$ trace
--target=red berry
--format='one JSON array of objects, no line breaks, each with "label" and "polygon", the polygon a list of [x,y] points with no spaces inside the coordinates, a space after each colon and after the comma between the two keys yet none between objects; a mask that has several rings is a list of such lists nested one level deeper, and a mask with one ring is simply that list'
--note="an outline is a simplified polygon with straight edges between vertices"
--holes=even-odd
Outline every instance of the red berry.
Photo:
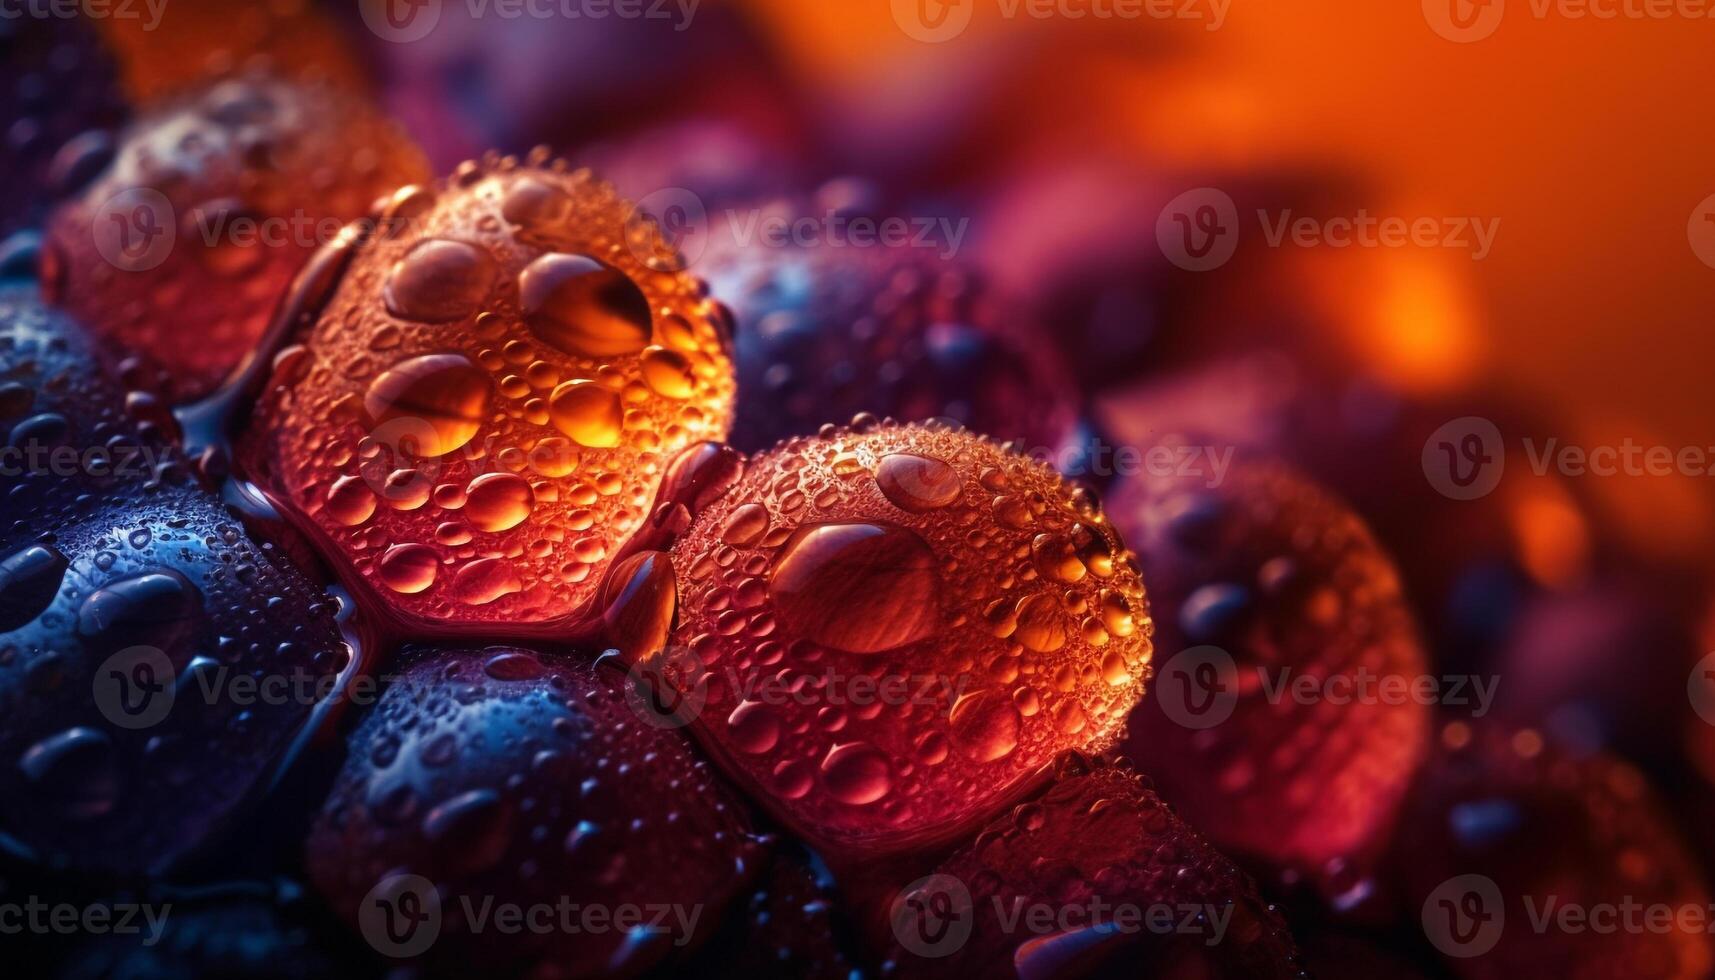
[{"label": "red berry", "polygon": [[118,348],[141,353],[168,370],[182,399],[206,393],[255,348],[279,299],[305,259],[345,222],[362,216],[378,196],[427,175],[422,157],[398,130],[356,99],[320,85],[288,83],[259,73],[209,83],[149,112],[123,131],[113,162],[76,198],[60,206],[49,223],[50,253],[43,274],[45,292]]},{"label": "red berry", "polygon": [[334,249],[316,260],[337,279],[311,287],[302,314],[309,324],[280,355],[240,454],[247,472],[308,528],[349,579],[377,597],[375,605],[417,630],[530,630],[589,610],[609,560],[643,523],[670,462],[686,446],[725,435],[733,393],[722,313],[691,277],[668,271],[679,263],[657,233],[606,185],[540,155],[523,167],[509,157],[465,165],[441,187],[401,190],[381,218],[385,231],[348,258]]},{"label": "red berry", "polygon": [[[1701,978],[1715,966],[1715,951],[1707,927],[1712,898],[1687,848],[1656,795],[1637,770],[1610,755],[1575,755],[1547,743],[1536,730],[1448,724],[1413,796],[1397,855],[1412,913],[1421,912],[1423,929],[1456,975],[1473,980],[1555,975],[1590,980],[1613,978]],[[1568,907],[1587,919],[1565,919]],[[1698,916],[1695,926],[1686,926],[1686,913]]]},{"label": "red berry", "polygon": [[839,860],[953,841],[1031,787],[1055,756],[1068,749],[1102,750],[1113,743],[1148,674],[1151,648],[1147,601],[1135,568],[1091,492],[1070,487],[1045,466],[961,430],[868,422],[789,442],[753,460],[735,488],[706,508],[671,553],[681,618],[671,648],[651,663],[698,706],[693,729],[727,771],[792,828]]},{"label": "red berry", "polygon": [[1301,975],[1292,938],[1276,911],[1259,897],[1253,881],[1176,816],[1132,771],[1074,760],[1041,796],[1019,805],[938,866],[935,873],[898,891],[890,906],[891,927],[898,942],[891,956],[892,969],[900,976],[1143,976],[1231,978],[1289,978]]},{"label": "red berry", "polygon": [[1239,460],[1213,488],[1201,479],[1140,476],[1120,483],[1110,511],[1137,548],[1157,608],[1158,645],[1167,652],[1149,696],[1134,714],[1125,752],[1156,781],[1162,794],[1223,849],[1273,865],[1308,872],[1342,889],[1384,837],[1427,743],[1430,707],[1413,691],[1427,664],[1393,566],[1361,521],[1340,503],[1284,468]]},{"label": "red berry", "polygon": [[[651,724],[655,716],[634,712],[616,678],[586,663],[550,661],[518,648],[430,652],[409,663],[350,741],[348,758],[306,846],[311,877],[339,914],[385,956],[416,957],[440,971],[481,970],[575,977],[635,973],[699,943],[712,931],[759,856],[745,818],[678,732]],[[579,925],[587,907],[601,908],[617,924],[621,909],[665,909],[661,933]],[[508,934],[481,910],[503,907],[551,910],[546,927]],[[417,929],[400,916],[432,906],[440,911]],[[574,906],[570,929],[559,909]]]}]

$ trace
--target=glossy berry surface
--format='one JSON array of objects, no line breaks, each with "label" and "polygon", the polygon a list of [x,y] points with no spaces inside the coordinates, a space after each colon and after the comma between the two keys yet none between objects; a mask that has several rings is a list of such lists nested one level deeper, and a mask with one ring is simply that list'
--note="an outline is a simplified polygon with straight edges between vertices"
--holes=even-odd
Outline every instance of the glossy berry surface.
[{"label": "glossy berry surface", "polygon": [[403,229],[358,249],[321,312],[280,355],[240,454],[250,476],[303,521],[350,576],[403,622],[440,631],[482,627],[526,630],[588,609],[607,563],[649,514],[658,486],[676,454],[693,443],[725,436],[733,390],[721,312],[692,277],[677,273],[673,252],[606,184],[559,164],[493,158],[463,166],[444,186],[402,189],[382,213],[382,226]]},{"label": "glossy berry surface", "polygon": [[182,482],[188,477],[181,455],[171,446],[174,425],[164,405],[150,392],[124,384],[124,365],[112,362],[77,321],[45,305],[33,281],[0,280],[0,456],[0,540],[71,526],[97,502],[147,492],[164,483]]},{"label": "glossy berry surface", "polygon": [[899,890],[890,906],[890,925],[898,941],[890,958],[890,974],[907,977],[949,975],[1041,977],[1202,977],[1232,980],[1300,977],[1293,941],[1278,913],[1263,901],[1248,876],[1175,815],[1136,774],[1127,769],[1073,760],[1042,794],[1017,806],[940,864],[932,874]]},{"label": "glossy berry surface", "polygon": [[[1715,965],[1715,951],[1703,915],[1712,902],[1708,888],[1671,817],[1639,771],[1612,755],[1575,753],[1551,743],[1535,730],[1455,723],[1446,726],[1412,801],[1398,856],[1412,912],[1421,909],[1423,928],[1455,976],[1477,980],[1547,974],[1583,979],[1705,977]],[[1564,919],[1567,907],[1586,911],[1587,921]],[[1686,914],[1698,915],[1695,926],[1686,926]]]},{"label": "glossy berry surface", "polygon": [[680,614],[673,645],[659,661],[666,679],[697,704],[693,729],[729,773],[800,835],[840,855],[909,849],[955,838],[1026,790],[1055,755],[1067,749],[1103,749],[1115,742],[1149,672],[1151,626],[1144,585],[1092,493],[1068,485],[1044,466],[962,430],[876,423],[870,419],[782,445],[752,460],[737,486],[707,508],[671,552]]},{"label": "glossy berry surface", "polygon": [[1428,742],[1429,704],[1411,690],[1427,666],[1394,566],[1358,517],[1321,490],[1282,466],[1239,459],[1213,489],[1201,478],[1139,476],[1120,483],[1109,511],[1135,546],[1156,607],[1161,658],[1151,695],[1133,716],[1125,751],[1182,813],[1222,848],[1324,878],[1337,890],[1352,887],[1347,871],[1384,836]]},{"label": "glossy berry surface", "polygon": [[[679,731],[650,724],[651,714],[633,712],[622,673],[513,648],[430,652],[411,658],[349,742],[349,756],[306,846],[311,877],[341,916],[392,957],[412,958],[443,972],[470,968],[573,977],[635,973],[676,952],[691,950],[716,927],[733,895],[753,873],[759,845],[749,835],[747,821]],[[671,906],[685,910],[687,920],[667,919],[663,932],[637,937],[622,929],[544,929],[509,935],[482,928],[463,904],[487,899],[524,906]],[[402,900],[406,891],[442,910],[432,941],[414,950],[408,933],[384,933],[375,899]]]},{"label": "glossy berry surface", "polygon": [[91,176],[88,164],[112,148],[110,130],[122,120],[127,110],[117,84],[115,65],[92,28],[83,20],[60,17],[18,16],[0,19],[0,92],[7,94],[0,104],[0,172],[8,176],[0,192],[0,236],[39,222],[54,199],[75,190],[80,182]]},{"label": "glossy berry surface", "polygon": [[[732,308],[737,325],[735,349],[740,395],[731,441],[749,452],[864,412],[910,421],[949,420],[1000,440],[1021,440],[1027,450],[1055,450],[1073,425],[1078,395],[1054,345],[1003,296],[986,287],[973,269],[925,248],[772,243],[762,233],[742,244],[733,235],[713,235],[713,246],[692,266]],[[776,217],[799,218],[789,204],[761,210],[759,223]]]},{"label": "glossy berry surface", "polygon": [[49,299],[68,308],[115,348],[141,353],[171,374],[177,400],[206,393],[255,348],[280,297],[306,258],[345,223],[366,213],[377,197],[427,175],[422,156],[399,131],[358,100],[324,85],[287,82],[266,74],[250,73],[208,82],[152,109],[123,131],[111,161],[94,181],[52,215],[43,283]]},{"label": "glossy berry surface", "polygon": [[271,548],[256,544],[214,499],[195,489],[169,486],[94,510],[82,521],[8,542],[0,562],[0,698],[0,759],[0,824],[7,836],[44,862],[98,870],[153,871],[167,867],[225,827],[278,764],[316,707],[337,690],[353,656],[335,623],[335,605]]}]

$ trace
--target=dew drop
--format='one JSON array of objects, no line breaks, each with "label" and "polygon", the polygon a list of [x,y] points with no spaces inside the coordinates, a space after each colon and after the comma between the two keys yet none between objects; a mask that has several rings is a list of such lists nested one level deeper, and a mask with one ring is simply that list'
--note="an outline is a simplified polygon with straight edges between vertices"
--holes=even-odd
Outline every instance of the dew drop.
[{"label": "dew drop", "polygon": [[876,479],[881,492],[891,503],[911,513],[923,513],[946,507],[958,501],[963,488],[958,472],[951,466],[940,460],[912,454],[897,453],[884,456],[877,466]]},{"label": "dew drop", "polygon": [[480,531],[501,532],[515,527],[529,517],[535,502],[533,489],[523,477],[510,473],[489,473],[478,477],[469,484],[464,511],[467,520]]},{"label": "dew drop", "polygon": [[463,319],[481,310],[496,276],[497,264],[486,250],[468,243],[442,239],[432,239],[417,243],[391,269],[384,287],[384,301],[389,312],[402,319],[431,323],[444,323]]},{"label": "dew drop", "polygon": [[523,587],[519,575],[507,560],[502,558],[485,558],[473,561],[462,567],[455,573],[452,584],[453,591],[460,600],[471,605],[484,605],[520,591]]},{"label": "dew drop", "polygon": [[835,799],[851,805],[865,805],[876,802],[886,796],[891,788],[891,778],[886,757],[877,749],[863,741],[835,746],[823,759],[821,769],[824,785]]},{"label": "dew drop", "polygon": [[383,583],[393,591],[405,594],[413,594],[425,591],[434,583],[439,565],[439,559],[433,549],[421,544],[404,544],[391,547],[382,555],[377,564],[378,573]]},{"label": "dew drop", "polygon": [[519,276],[520,305],[526,323],[537,338],[557,350],[576,357],[603,358],[639,352],[649,343],[652,319],[649,302],[635,282],[619,270],[587,256],[553,253],[536,258]]},{"label": "dew drop", "polygon": [[424,457],[440,457],[465,445],[475,434],[488,414],[493,389],[487,374],[462,355],[447,353],[421,356],[404,361],[377,377],[364,395],[364,407],[377,429],[397,420],[397,439],[391,440],[396,445],[407,446]]},{"label": "dew drop", "polygon": [[939,580],[932,551],[916,533],[898,526],[864,523],[834,523],[801,527],[785,544],[769,579],[769,593],[777,612],[798,635],[829,647],[855,653],[871,653],[894,649],[932,636],[939,622]]},{"label": "dew drop", "polygon": [[608,448],[618,445],[622,437],[623,411],[618,395],[597,383],[586,381],[571,381],[558,386],[550,397],[550,418],[557,429],[579,444],[590,448]]},{"label": "dew drop", "polygon": [[974,761],[986,763],[1004,758],[1016,749],[1021,718],[1009,697],[998,691],[986,690],[964,695],[953,705],[949,718],[953,743],[962,754]]},{"label": "dew drop", "polygon": [[59,590],[63,575],[70,564],[63,554],[50,547],[37,545],[25,548],[0,562],[0,633],[16,630],[34,620],[49,607]]},{"label": "dew drop", "polygon": [[694,394],[696,381],[689,358],[681,352],[656,346],[647,349],[641,359],[642,376],[646,384],[657,394],[674,399],[685,399]]}]

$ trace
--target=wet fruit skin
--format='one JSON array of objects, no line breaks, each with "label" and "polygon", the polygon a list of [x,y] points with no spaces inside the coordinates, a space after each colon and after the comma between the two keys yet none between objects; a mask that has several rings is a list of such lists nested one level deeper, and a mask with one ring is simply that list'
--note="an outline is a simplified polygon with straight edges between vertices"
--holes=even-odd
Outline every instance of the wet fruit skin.
[{"label": "wet fruit skin", "polygon": [[766,867],[758,873],[748,896],[739,896],[728,915],[721,935],[709,942],[689,969],[696,975],[747,980],[760,976],[789,976],[806,980],[852,980],[863,975],[848,951],[853,949],[843,927],[846,920],[836,883],[814,866],[812,860],[786,841],[776,841]]},{"label": "wet fruit skin", "polygon": [[[771,243],[761,229],[747,242],[729,214],[758,214],[758,230],[774,219],[797,220],[807,213],[820,223],[831,206],[818,200],[787,199],[757,210],[710,215],[710,247],[691,266],[734,311],[739,394],[731,442],[743,451],[755,451],[864,412],[910,421],[951,420],[1000,440],[1021,440],[1027,452],[1057,450],[1074,423],[1078,396],[1054,343],[1002,295],[987,287],[970,267],[927,247]],[[865,216],[861,206],[849,217]]]},{"label": "wet fruit skin", "polygon": [[287,82],[261,72],[214,79],[150,110],[121,132],[112,160],[77,197],[61,205],[51,218],[43,283],[50,300],[71,310],[114,347],[143,354],[174,378],[174,400],[186,400],[208,392],[254,349],[281,294],[308,256],[346,222],[365,214],[378,197],[428,175],[423,158],[398,129],[356,98],[320,84]]},{"label": "wet fruit skin", "polygon": [[679,450],[725,435],[733,393],[723,314],[691,277],[679,273],[672,250],[605,185],[539,153],[526,162],[497,157],[465,165],[443,186],[400,190],[381,217],[407,230],[359,249],[320,315],[282,351],[239,453],[245,472],[309,530],[348,577],[415,630],[530,632],[588,611],[608,562],[649,514],[660,481]]},{"label": "wet fruit skin", "polygon": [[[897,890],[889,910],[896,937],[886,973],[893,976],[1148,977],[1200,977],[1222,980],[1301,977],[1293,941],[1278,913],[1261,899],[1251,879],[1182,820],[1130,769],[1072,758],[1054,784],[994,822],[937,867],[931,877]],[[970,922],[969,937],[945,953],[927,942],[936,939],[934,893],[947,891],[950,878],[971,896],[967,913],[961,900],[951,908]],[[1202,915],[1188,925],[1194,906]],[[1165,919],[1155,909],[1172,911]]]},{"label": "wet fruit skin", "polygon": [[[420,964],[440,973],[472,969],[560,976],[631,975],[670,956],[687,955],[720,923],[727,903],[753,872],[760,846],[748,833],[747,818],[678,731],[648,724],[626,700],[624,674],[584,662],[552,660],[515,647],[409,653],[392,685],[349,741],[349,756],[305,848],[312,880],[345,921],[359,927],[366,895],[393,875],[414,873],[434,883],[443,909],[440,933]],[[639,943],[614,930],[543,930],[511,935],[473,930],[460,899],[523,905],[680,905],[702,909],[691,935],[659,935]]]},{"label": "wet fruit skin", "polygon": [[[1426,749],[1430,708],[1411,688],[1428,668],[1392,563],[1360,520],[1338,501],[1283,466],[1240,456],[1213,490],[1205,477],[1131,477],[1113,492],[1110,515],[1134,544],[1157,610],[1159,659],[1156,685],[1131,720],[1125,751],[1188,819],[1228,853],[1304,873],[1338,893],[1360,884],[1354,876],[1390,828],[1401,798]],[[1231,660],[1198,660],[1212,646]],[[1306,677],[1316,679],[1307,696],[1293,693]]]},{"label": "wet fruit skin", "polygon": [[9,176],[0,193],[0,236],[39,222],[52,200],[77,189],[78,183],[90,177],[85,163],[112,145],[109,129],[123,120],[127,110],[117,85],[113,61],[88,23],[75,18],[23,16],[0,21],[0,89],[8,96],[0,102],[0,134],[0,172]]},{"label": "wet fruit skin", "polygon": [[337,690],[352,656],[334,620],[335,605],[270,547],[255,544],[215,500],[194,487],[165,486],[95,508],[85,519],[7,542],[0,565],[0,759],[0,827],[15,844],[46,864],[101,871],[154,872],[169,866],[226,826],[278,765],[318,704]]},{"label": "wet fruit skin", "polygon": [[730,776],[831,861],[922,848],[956,839],[1031,787],[1059,752],[1111,746],[1149,673],[1151,623],[1143,584],[1092,493],[1069,486],[1044,466],[962,430],[858,421],[854,427],[794,440],[753,459],[733,490],[707,507],[671,552],[680,617],[670,648],[645,665],[699,705],[691,728]]},{"label": "wet fruit skin", "polygon": [[[1609,978],[1691,978],[1707,976],[1715,962],[1715,946],[1702,924],[1687,932],[1677,915],[1689,908],[1705,918],[1712,896],[1674,822],[1640,772],[1618,758],[1601,753],[1582,755],[1551,743],[1535,730],[1460,723],[1448,724],[1413,796],[1396,858],[1413,914],[1422,909],[1425,927],[1440,930],[1449,919],[1444,909],[1424,907],[1445,894],[1435,891],[1455,876],[1482,875],[1495,884],[1505,910],[1498,941],[1484,953],[1443,959],[1450,973],[1469,980],[1539,975],[1594,980]],[[1671,908],[1676,915],[1668,927],[1641,926],[1646,917],[1601,933],[1592,927],[1568,931],[1554,917],[1541,933],[1533,927],[1528,897],[1540,919],[1547,901],[1587,908],[1631,902],[1641,906]]]},{"label": "wet fruit skin", "polygon": [[135,365],[112,363],[81,326],[65,314],[44,305],[34,281],[0,278],[0,516],[0,543],[48,529],[73,527],[100,501],[146,492],[165,483],[184,482],[189,476],[182,457],[171,445],[174,423],[162,402],[149,392],[125,383]]}]

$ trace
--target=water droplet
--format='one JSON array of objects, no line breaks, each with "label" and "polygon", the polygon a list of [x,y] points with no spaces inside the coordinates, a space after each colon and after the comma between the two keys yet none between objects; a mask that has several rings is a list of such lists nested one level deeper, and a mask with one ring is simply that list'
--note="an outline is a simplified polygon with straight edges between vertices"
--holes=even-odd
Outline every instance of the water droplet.
[{"label": "water droplet", "polygon": [[741,751],[753,754],[759,754],[772,750],[779,741],[780,727],[778,718],[771,707],[761,702],[746,701],[739,704],[727,719],[732,743]]},{"label": "water droplet", "polygon": [[347,476],[339,479],[330,487],[324,511],[335,521],[349,527],[361,525],[375,513],[377,503],[376,497],[362,478],[355,476]]},{"label": "water droplet", "polygon": [[26,750],[20,758],[19,766],[26,778],[54,803],[60,812],[73,819],[92,819],[108,813],[118,801],[119,777],[115,748],[108,735],[98,730],[86,727],[76,727],[39,741]]},{"label": "water droplet", "polygon": [[16,630],[34,620],[48,608],[57,594],[65,571],[69,564],[66,557],[50,546],[30,546],[0,562],[0,633]]},{"label": "water droplet", "polygon": [[948,506],[958,501],[962,492],[962,482],[955,468],[940,460],[912,454],[895,453],[883,457],[877,467],[876,478],[879,489],[888,500],[902,509],[914,513],[924,513]]},{"label": "water droplet", "polygon": [[519,575],[509,562],[502,558],[485,558],[473,561],[460,568],[454,575],[452,587],[457,597],[469,605],[483,605],[520,591],[523,586]]},{"label": "water droplet", "polygon": [[1010,755],[1017,745],[1020,722],[1020,717],[1010,698],[998,691],[984,690],[963,696],[954,704],[949,717],[953,742],[963,755],[977,762],[992,762]]},{"label": "water droplet", "polygon": [[534,260],[519,276],[520,302],[525,321],[537,338],[555,349],[575,357],[606,358],[639,352],[649,343],[652,319],[649,302],[637,285],[621,271],[587,256],[552,253]]},{"label": "water droplet", "polygon": [[476,478],[468,487],[464,514],[471,524],[482,531],[499,532],[513,528],[528,518],[534,505],[534,493],[529,483],[522,477],[509,473],[488,473]]},{"label": "water droplet", "polygon": [[473,437],[488,414],[493,388],[488,375],[462,355],[448,353],[421,356],[404,361],[377,377],[364,395],[364,408],[377,428],[400,419],[401,427],[393,443],[427,457],[440,457],[463,446]]},{"label": "water droplet", "polygon": [[421,544],[405,544],[394,546],[384,553],[377,564],[378,573],[383,583],[389,588],[399,593],[412,594],[424,591],[434,583],[439,566],[439,559],[433,549]]},{"label": "water droplet", "polygon": [[885,755],[868,743],[858,742],[833,747],[824,758],[821,767],[824,784],[835,799],[851,805],[867,805],[885,797],[891,788],[891,777]]},{"label": "water droplet", "polygon": [[656,393],[668,398],[683,399],[691,397],[695,392],[696,381],[690,360],[684,353],[660,347],[650,347],[644,353],[641,359],[642,376],[647,385]]},{"label": "water droplet", "polygon": [[769,593],[777,612],[798,635],[829,647],[856,653],[871,653],[894,649],[932,636],[939,623],[939,580],[932,551],[914,532],[897,526],[863,523],[836,523],[801,527],[786,543],[769,579]]},{"label": "water droplet", "polygon": [[677,599],[677,585],[671,562],[663,552],[643,551],[628,557],[614,567],[603,593],[603,618],[609,642],[619,649],[628,663],[635,663],[665,648],[673,625]]},{"label": "water droplet", "polygon": [[722,531],[722,542],[737,547],[749,547],[761,540],[769,528],[770,518],[766,507],[757,503],[747,503],[736,508],[729,514]]},{"label": "water droplet", "polygon": [[1077,553],[1073,543],[1067,536],[1056,532],[1036,535],[1031,544],[1032,560],[1039,573],[1047,580],[1068,583],[1078,582],[1086,576],[1087,570]]},{"label": "water droplet", "polygon": [[148,644],[169,650],[181,640],[197,630],[203,620],[204,606],[202,593],[190,580],[176,570],[161,569],[140,573],[113,581],[93,591],[85,598],[78,611],[78,633],[94,641],[127,645]]},{"label": "water droplet", "polygon": [[591,381],[570,381],[558,386],[550,397],[550,418],[557,429],[581,445],[593,448],[606,448],[618,445],[622,438],[623,410],[618,395],[605,387]]},{"label": "water droplet", "polygon": [[1061,649],[1067,641],[1064,617],[1058,601],[1052,595],[1041,593],[1021,599],[1017,607],[1017,629],[1013,635],[1016,640],[1030,650],[1043,653],[1051,652]]},{"label": "water droplet", "polygon": [[433,238],[416,244],[390,270],[384,289],[384,301],[389,312],[399,318],[430,323],[441,323],[461,320],[476,313],[482,308],[496,276],[497,264],[486,250],[469,243]]}]

